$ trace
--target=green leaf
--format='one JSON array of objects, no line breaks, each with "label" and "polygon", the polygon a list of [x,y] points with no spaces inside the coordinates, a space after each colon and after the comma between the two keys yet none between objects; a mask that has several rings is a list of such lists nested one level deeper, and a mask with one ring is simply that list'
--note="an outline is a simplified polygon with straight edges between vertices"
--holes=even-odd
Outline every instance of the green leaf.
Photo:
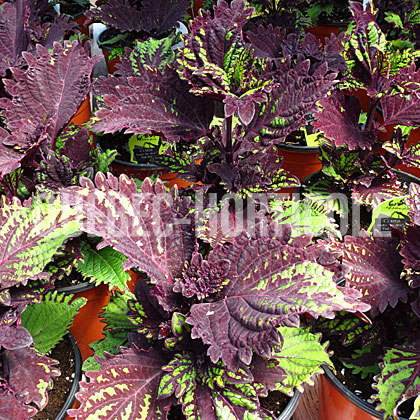
[{"label": "green leaf", "polygon": [[73,295],[58,294],[56,291],[45,295],[45,300],[39,303],[30,304],[22,314],[22,324],[31,334],[33,338],[35,347],[44,354],[49,352],[64,336],[68,331],[73,323],[73,319],[80,309],[86,303],[87,299],[81,297],[77,298],[72,301]]},{"label": "green leaf", "polygon": [[117,355],[121,346],[124,345],[127,340],[127,332],[116,331],[114,332],[108,332],[105,334],[105,338],[92,343],[88,346],[94,351],[94,355],[87,358],[84,362],[82,368],[83,371],[96,371],[100,370],[100,363],[97,362],[94,356],[99,356],[103,357],[105,351],[110,354]]},{"label": "green leaf", "polygon": [[292,233],[292,237],[296,237],[307,232],[312,232],[316,237],[326,232],[329,232],[338,237],[342,237],[334,219],[328,216],[326,210],[321,206],[317,206],[314,204],[307,201],[277,200],[270,203],[271,210],[274,212],[274,220],[280,223],[289,223],[293,226]]},{"label": "green leaf", "polygon": [[379,402],[376,409],[385,411],[384,417],[388,418],[398,419],[397,415],[397,409],[400,404],[409,398],[407,396],[410,392],[416,392],[416,387],[420,387],[420,376],[419,372],[420,360],[420,353],[414,348],[410,350],[410,346],[403,347],[399,346],[396,348],[388,349],[385,354],[381,367],[382,371],[381,374],[375,377],[376,385],[373,387],[379,392],[372,397]]},{"label": "green leaf", "polygon": [[[361,349],[356,349],[352,355],[351,359],[341,360],[341,361],[345,367],[352,370],[351,373],[354,375],[361,375],[361,378],[364,379],[368,377],[371,377],[380,373],[379,366],[376,359],[372,364],[368,365],[357,364],[357,359],[362,358],[366,354],[368,354],[374,350],[375,345],[372,342],[370,345],[366,345]],[[352,358],[355,362],[352,362]]]},{"label": "green leaf", "polygon": [[122,263],[127,260],[124,255],[110,247],[105,247],[105,248],[98,250],[90,248],[82,251],[84,258],[84,262],[78,264],[77,271],[82,274],[83,278],[87,278],[93,281],[97,285],[104,283],[109,285],[112,290],[115,286],[122,291],[126,286],[126,284],[130,277],[129,274],[122,269]]},{"label": "green leaf", "polygon": [[403,28],[403,26],[404,26],[400,16],[397,14],[390,12],[385,12],[385,21],[394,25],[395,27],[399,28]]},{"label": "green leaf", "polygon": [[323,372],[321,366],[325,365],[333,369],[334,368],[327,350],[328,343],[320,344],[321,334],[311,334],[309,328],[279,327],[278,329],[284,339],[281,351],[277,352],[273,354],[274,363],[285,371],[286,375],[282,382],[276,384],[276,389],[285,393],[290,393],[290,389],[296,387],[299,391],[303,392],[303,383],[314,385],[312,378],[315,374]]},{"label": "green leaf", "polygon": [[[130,331],[134,332],[138,330],[129,320],[127,316],[127,303],[129,299],[134,299],[134,295],[127,290],[123,294],[117,291],[114,295],[111,295],[109,302],[100,315],[104,319],[100,321],[106,324],[103,333],[106,336],[102,339],[90,344],[90,348],[94,350],[95,355],[104,356],[104,351],[114,355],[118,354],[120,348],[127,340],[127,336]],[[99,371],[100,365],[93,356],[86,359],[83,365],[83,371]]]},{"label": "green leaf", "polygon": [[166,372],[161,379],[159,386],[158,395],[159,398],[166,398],[174,394],[177,399],[179,399],[185,394],[190,394],[196,386],[196,382],[197,373],[194,364],[194,362],[189,355],[176,354],[169,364],[163,367],[162,370]]}]

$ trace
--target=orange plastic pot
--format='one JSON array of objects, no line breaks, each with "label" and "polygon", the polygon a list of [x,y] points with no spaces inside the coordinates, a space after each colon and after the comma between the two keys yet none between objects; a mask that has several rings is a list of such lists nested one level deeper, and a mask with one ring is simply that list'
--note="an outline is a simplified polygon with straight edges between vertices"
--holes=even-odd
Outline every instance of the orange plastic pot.
[{"label": "orange plastic pot", "polygon": [[127,272],[128,272],[130,276],[130,279],[127,283],[127,287],[128,287],[130,291],[134,293],[134,289],[137,282],[140,276],[138,275],[140,274],[132,270],[128,270]]},{"label": "orange plastic pot", "polygon": [[107,68],[109,74],[114,74],[118,68],[115,66],[121,62],[119,58],[118,57],[111,59],[109,58],[111,54],[111,51],[106,49],[103,47],[101,47],[102,52],[104,56]]},{"label": "orange plastic pot", "polygon": [[318,25],[313,27],[306,28],[306,32],[312,33],[318,39],[324,44],[325,42],[325,38],[330,37],[333,32],[336,36],[341,32],[346,30],[348,25],[347,23],[332,22],[331,24]]},{"label": "orange plastic pot", "polygon": [[278,155],[283,157],[283,162],[281,167],[297,177],[301,181],[308,176],[322,168],[322,164],[318,157],[318,147],[306,146],[294,146],[283,144],[277,145]]},{"label": "orange plastic pot", "polygon": [[73,17],[73,21],[79,25],[79,31],[84,35],[89,38],[89,27],[85,27],[84,24],[87,18],[86,17],[84,13],[85,12],[82,12]]},{"label": "orange plastic pot", "polygon": [[158,177],[170,188],[176,185],[180,188],[184,188],[193,185],[179,178],[177,173],[172,173],[166,168],[161,168],[157,166],[153,165],[143,165],[130,162],[126,162],[116,159],[110,165],[112,173],[117,176],[124,174],[134,177],[141,180],[145,179],[147,177],[153,176]]},{"label": "orange plastic pot", "polygon": [[[420,129],[415,129],[410,132],[408,140],[406,144],[406,147],[420,143]],[[415,177],[420,178],[420,169],[412,167],[409,167],[405,165],[399,165],[394,168],[400,171],[408,173],[415,176]],[[394,124],[386,127],[386,132],[379,132],[377,137],[380,141],[384,142],[389,140],[393,131],[395,128]],[[380,114],[380,121],[383,121],[381,113]]]},{"label": "orange plastic pot", "polygon": [[[384,419],[383,415],[374,409],[374,406],[366,402],[347,389],[335,376],[330,369],[324,367],[325,375],[321,375],[319,399],[319,415],[318,420],[369,420]],[[400,417],[400,420],[407,420],[407,419]]]},{"label": "orange plastic pot", "polygon": [[90,100],[89,96],[87,96],[81,105],[76,113],[73,117],[70,122],[74,124],[75,125],[81,125],[89,121],[91,116],[91,111]]},{"label": "orange plastic pot", "polygon": [[73,298],[82,297],[86,298],[87,302],[80,310],[74,319],[73,325],[70,330],[76,341],[79,347],[83,361],[88,357],[92,355],[93,351],[89,348],[89,344],[104,337],[103,333],[104,323],[100,322],[99,314],[102,310],[104,306],[109,302],[110,292],[108,285],[104,284],[97,286],[91,283],[84,283],[74,286],[66,287],[58,289],[58,293],[74,294]]}]

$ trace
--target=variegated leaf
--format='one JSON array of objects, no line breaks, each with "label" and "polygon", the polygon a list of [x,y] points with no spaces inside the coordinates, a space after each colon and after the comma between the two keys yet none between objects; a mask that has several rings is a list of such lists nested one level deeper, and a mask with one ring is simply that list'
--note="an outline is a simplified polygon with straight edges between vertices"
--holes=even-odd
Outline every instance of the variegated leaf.
[{"label": "variegated leaf", "polygon": [[223,296],[213,303],[193,304],[188,321],[193,325],[192,338],[202,338],[204,343],[209,344],[208,354],[213,362],[220,360],[230,369],[234,370],[238,368],[240,362],[250,365],[253,353],[269,359],[274,352],[281,349],[281,333],[276,329],[280,326],[299,326],[299,314],[307,312],[314,316],[334,317],[334,311],[343,310],[352,312],[368,310],[369,306],[358,301],[360,294],[354,290],[338,287],[333,280],[333,273],[316,262],[321,255],[325,256],[323,248],[316,245],[310,245],[312,236],[304,235],[291,239],[290,232],[290,225],[281,225],[281,230],[274,236],[251,239],[245,234],[241,235],[229,245],[216,246],[208,257],[209,261],[227,260],[231,262],[230,270],[225,274],[229,281],[223,292]]},{"label": "variegated leaf", "polygon": [[266,360],[265,370],[258,370],[258,365],[253,371],[255,380],[264,384],[266,383],[265,374],[269,375],[270,370],[276,370],[280,369],[283,373],[283,378],[276,381],[274,389],[281,391],[291,396],[293,395],[295,389],[304,392],[303,385],[306,384],[314,385],[313,379],[316,374],[323,373],[322,366],[328,366],[332,369],[334,368],[327,350],[328,343],[321,344],[321,334],[312,334],[307,328],[279,327],[280,333],[283,339],[281,350],[274,353],[271,359]]},{"label": "variegated leaf", "polygon": [[80,230],[80,216],[75,209],[60,205],[56,202],[51,204],[41,203],[37,201],[30,207],[24,207],[18,203],[12,204],[4,204],[0,210],[0,235],[1,239],[0,246],[1,253],[0,266],[0,273],[1,277],[0,284],[1,289],[8,288],[17,284],[25,285],[30,279],[47,278],[48,274],[42,271],[46,265],[60,249],[65,241]]},{"label": "variegated leaf", "polygon": [[333,241],[330,246],[331,248],[342,252],[342,261],[350,267],[350,271],[346,274],[346,285],[360,291],[363,295],[362,300],[371,305],[371,312],[374,317],[379,313],[384,311],[388,306],[395,307],[399,300],[406,302],[410,289],[406,281],[401,278],[401,271],[403,267],[400,254],[397,249],[398,242],[394,239],[380,238],[373,238],[368,235],[367,236],[357,237],[346,236],[343,242]]},{"label": "variegated leaf", "polygon": [[78,210],[85,218],[82,229],[88,233],[102,237],[103,241],[97,247],[102,248],[108,245],[125,255],[127,261],[123,263],[123,270],[136,267],[145,272],[150,276],[152,283],[158,283],[157,287],[167,289],[167,295],[163,297],[157,288],[161,304],[166,299],[164,305],[170,305],[171,291],[175,279],[181,275],[183,263],[191,257],[194,247],[194,240],[190,217],[178,212],[178,208],[182,206],[183,201],[175,196],[175,191],[168,193],[160,179],[154,184],[148,179],[143,181],[141,193],[137,192],[137,187],[134,181],[122,174],[119,180],[110,174],[106,176],[100,172],[95,178],[96,186],[89,180],[83,179],[83,187],[70,188],[62,192],[62,198],[65,203],[77,205]]},{"label": "variegated leaf", "polygon": [[401,183],[395,175],[392,174],[388,177],[377,177],[370,183],[372,184],[368,187],[359,183],[353,187],[352,196],[356,203],[365,205],[372,208],[384,201],[390,199],[400,197],[405,194],[401,186]]},{"label": "variegated leaf", "polygon": [[373,387],[378,393],[373,398],[378,402],[377,409],[384,412],[384,418],[398,419],[398,407],[407,399],[420,394],[420,356],[418,339],[416,343],[403,346],[397,346],[386,351],[381,367],[381,373],[374,378],[376,383]]},{"label": "variegated leaf", "polygon": [[55,366],[59,362],[46,356],[31,347],[27,347],[17,350],[4,350],[3,361],[4,365],[3,369],[6,369],[9,373],[8,383],[10,387],[14,392],[16,398],[26,404],[35,403],[39,409],[43,409],[48,403],[48,391],[53,387],[53,376],[60,376],[60,372]]},{"label": "variegated leaf", "polygon": [[13,98],[1,98],[0,107],[3,108],[2,114],[5,118],[5,123],[10,131],[14,131],[20,124],[25,123],[27,132],[34,133],[38,123],[51,120],[48,126],[50,135],[53,139],[77,111],[82,101],[86,98],[91,86],[90,77],[93,67],[100,60],[98,56],[90,58],[84,47],[77,41],[65,41],[63,45],[55,42],[51,53],[41,45],[37,43],[37,57],[27,52],[22,53],[28,65],[26,72],[15,68],[14,73],[14,79],[8,79],[4,81],[6,89]]},{"label": "variegated leaf", "polygon": [[37,410],[33,407],[29,405],[24,404],[18,400],[16,398],[13,393],[5,389],[1,388],[0,391],[0,420],[10,420],[11,418],[14,420],[27,420],[31,418],[36,414]]},{"label": "variegated leaf", "polygon": [[79,408],[70,410],[67,413],[76,420],[86,420],[90,419],[101,420],[113,419],[118,420],[162,420],[166,418],[169,407],[165,400],[158,400],[158,387],[163,374],[161,367],[167,362],[164,354],[160,353],[153,349],[139,354],[132,349],[122,348],[119,356],[112,356],[105,354],[105,358],[101,360],[101,370],[97,372],[86,372],[90,382],[80,382],[80,391],[75,395],[81,404]]}]

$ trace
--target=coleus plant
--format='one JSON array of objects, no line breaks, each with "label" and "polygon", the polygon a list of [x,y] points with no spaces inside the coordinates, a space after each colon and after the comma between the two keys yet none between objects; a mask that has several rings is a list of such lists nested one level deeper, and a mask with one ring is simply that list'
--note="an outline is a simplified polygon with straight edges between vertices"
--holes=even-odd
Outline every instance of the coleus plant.
[{"label": "coleus plant", "polygon": [[343,364],[357,374],[370,378],[374,389],[372,398],[376,403],[376,409],[384,414],[384,419],[398,419],[398,409],[403,402],[420,395],[420,343],[419,339],[420,327],[420,301],[419,297],[420,277],[420,186],[412,182],[406,202],[409,210],[409,218],[403,229],[393,228],[393,238],[375,238],[365,232],[359,237],[346,236],[343,243],[333,239],[329,247],[331,251],[341,253],[342,262],[351,268],[345,275],[347,286],[361,292],[363,301],[372,306],[369,315],[373,323],[368,324],[357,318],[347,315],[322,322],[319,329],[329,335],[340,335],[342,344],[352,349],[352,356],[342,360]]},{"label": "coleus plant", "polygon": [[0,245],[2,256],[0,265],[0,350],[2,363],[0,369],[0,417],[24,420],[31,418],[38,410],[42,410],[48,403],[48,391],[53,387],[52,378],[60,374],[56,361],[45,355],[63,336],[70,326],[73,317],[84,303],[83,297],[70,302],[71,296],[63,297],[56,294],[49,294],[46,299],[41,299],[52,286],[49,273],[45,270],[45,266],[62,253],[65,241],[78,233],[80,225],[80,216],[74,208],[60,206],[57,201],[42,202],[38,199],[31,202],[22,203],[16,199],[9,201],[3,199],[0,209],[0,224],[1,238]]},{"label": "coleus plant", "polygon": [[90,136],[86,128],[73,126],[69,123],[88,94],[91,86],[90,78],[92,70],[99,58],[89,56],[89,43],[84,46],[78,41],[64,41],[63,45],[55,42],[50,52],[40,44],[36,44],[36,56],[26,51],[21,53],[26,67],[11,67],[12,77],[3,79],[7,96],[0,98],[0,114],[3,118],[3,127],[0,127],[0,177],[3,193],[9,196],[18,194],[19,186],[23,183],[26,188],[26,197],[37,188],[56,189],[60,187],[76,184],[79,176],[92,174],[97,170],[106,168],[106,162],[112,159],[113,153],[102,156],[98,151],[91,151]]},{"label": "coleus plant", "polygon": [[[290,395],[319,372],[321,364],[330,364],[326,347],[319,344],[319,338],[301,324],[300,315],[306,312],[317,318],[321,316],[332,318],[335,310],[366,311],[370,306],[359,302],[360,292],[337,286],[335,279],[341,276],[336,259],[322,244],[312,242],[312,234],[303,234],[292,238],[290,224],[279,225],[262,218],[252,235],[246,231],[228,230],[221,243],[203,234],[196,238],[190,197],[181,199],[176,188],[168,192],[159,178],[155,183],[145,179],[139,192],[134,181],[122,174],[119,179],[109,174],[96,174],[95,183],[84,178],[80,187],[70,187],[60,192],[63,203],[72,203],[83,215],[83,230],[104,239],[97,247],[110,246],[126,255],[125,269],[136,268],[142,273],[132,296],[118,295],[105,311],[107,324],[105,341],[95,347],[103,352],[103,357],[96,357],[100,370],[87,372],[88,382],[82,382],[77,398],[82,405],[68,414],[76,419],[134,419],[141,415],[145,419],[167,418],[170,406],[180,404],[187,419],[248,418],[274,419],[273,414],[262,408],[259,398],[271,390],[279,390]],[[125,318],[127,304],[130,325]]]},{"label": "coleus plant", "polygon": [[40,44],[48,49],[52,47],[54,41],[60,41],[75,31],[74,23],[68,22],[68,18],[56,14],[49,1],[21,0],[17,0],[12,2],[4,2],[1,7],[0,14],[0,53],[2,57],[0,64],[0,77],[5,77],[11,67],[19,67],[24,68],[27,64],[23,57],[23,52],[28,52],[36,54],[36,44]]},{"label": "coleus plant", "polygon": [[[419,144],[407,145],[409,132],[420,125],[419,115],[420,105],[419,87],[420,75],[414,63],[419,52],[410,50],[395,51],[375,21],[377,11],[372,4],[368,4],[366,12],[360,3],[352,2],[350,7],[354,17],[354,28],[345,44],[344,56],[348,69],[343,78],[341,86],[347,91],[335,91],[329,96],[320,100],[322,110],[315,115],[317,120],[312,124],[323,133],[324,140],[320,150],[320,156],[327,179],[316,182],[311,188],[311,192],[324,196],[339,191],[345,185],[354,201],[371,207],[386,199],[401,195],[400,183],[392,168],[401,164],[412,167],[420,168],[420,148]],[[367,94],[370,102],[365,114],[357,96],[352,95],[351,89],[358,89]],[[380,141],[380,133],[386,133],[387,128],[392,130],[390,140]],[[377,116],[378,105],[382,110],[382,117]]]},{"label": "coleus plant", "polygon": [[[305,123],[305,115],[317,109],[316,101],[325,96],[335,83],[335,67],[329,69],[326,55],[334,56],[332,45],[328,53],[313,43],[307,46],[311,57],[297,51],[303,44],[295,38],[289,38],[278,27],[259,28],[257,33],[249,33],[249,41],[242,29],[252,14],[253,8],[246,8],[243,0],[235,0],[229,5],[222,0],[214,7],[214,16],[208,11],[201,11],[191,24],[191,31],[183,37],[184,45],[174,53],[168,40],[138,42],[134,50],[127,50],[127,57],[122,58],[119,75],[101,79],[95,87],[101,106],[91,126],[94,131],[109,133],[121,130],[137,134],[157,134],[175,146],[168,152],[169,158],[161,158],[160,163],[169,165],[190,181],[202,183],[205,188],[216,188],[219,184],[229,191],[245,193],[296,185],[298,181],[281,169],[274,145],[283,141],[287,135]],[[285,42],[284,49],[271,42],[265,47],[258,41],[259,37],[271,37]],[[224,108],[219,119],[215,118],[215,108]],[[188,147],[180,147],[183,142]],[[315,59],[315,47],[318,53]]]},{"label": "coleus plant", "polygon": [[[112,37],[105,42],[108,44],[117,45],[123,41],[125,45],[132,45],[136,39],[141,39],[145,40],[149,38],[160,39],[175,31],[178,26],[179,22],[184,22],[186,17],[188,8],[191,6],[191,0],[106,0],[97,3],[95,7],[87,11],[88,22],[101,22],[111,29]],[[123,49],[117,47],[116,55],[123,55]]]},{"label": "coleus plant", "polygon": [[252,26],[257,26],[260,24],[267,26],[270,24],[275,27],[279,27],[286,30],[289,33],[302,33],[305,27],[310,25],[310,21],[306,19],[300,8],[306,0],[295,0],[291,1],[277,0],[248,0],[247,5],[256,8],[251,23]]},{"label": "coleus plant", "polygon": [[378,24],[396,48],[404,48],[411,47],[417,50],[420,46],[420,8],[418,2],[411,0],[401,0],[397,1],[381,0],[378,16]]}]

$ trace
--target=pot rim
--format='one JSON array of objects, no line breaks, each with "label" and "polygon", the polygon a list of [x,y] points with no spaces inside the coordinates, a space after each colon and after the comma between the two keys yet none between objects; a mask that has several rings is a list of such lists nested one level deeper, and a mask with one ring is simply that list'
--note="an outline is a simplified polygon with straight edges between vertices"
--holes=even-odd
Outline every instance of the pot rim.
[{"label": "pot rim", "polygon": [[[375,418],[384,420],[384,415],[375,409],[373,405],[368,403],[360,398],[343,385],[334,374],[327,366],[322,366],[324,371],[326,380],[332,385],[334,389],[340,393],[343,397],[357,407],[361,409],[367,413]],[[399,417],[400,420],[409,420],[403,417]]]},{"label": "pot rim", "polygon": [[[124,161],[120,159],[116,158],[115,158],[111,164],[113,163],[131,168],[139,170],[166,170],[169,168],[159,166],[151,163],[147,164],[142,164],[131,162]],[[103,150],[99,142],[98,136],[95,136],[96,145],[102,152]]]},{"label": "pot rim", "polygon": [[73,406],[75,400],[75,396],[79,388],[79,383],[81,379],[82,375],[82,363],[81,354],[78,346],[72,334],[69,332],[66,336],[69,340],[72,346],[75,362],[75,373],[72,385],[69,393],[65,402],[62,407],[60,411],[57,415],[54,420],[63,420],[67,418],[67,410]]},{"label": "pot rim", "polygon": [[281,143],[276,145],[277,148],[295,152],[305,153],[310,152],[317,152],[319,151],[319,147],[315,146],[304,146],[290,145],[283,143]]},{"label": "pot rim", "polygon": [[96,287],[95,283],[86,281],[83,282],[75,285],[58,288],[56,289],[59,293],[72,294],[83,292],[92,289]]},{"label": "pot rim", "polygon": [[295,389],[294,394],[281,414],[279,415],[278,420],[289,420],[293,417],[292,416],[295,411],[299,401],[301,397],[301,392]]}]

